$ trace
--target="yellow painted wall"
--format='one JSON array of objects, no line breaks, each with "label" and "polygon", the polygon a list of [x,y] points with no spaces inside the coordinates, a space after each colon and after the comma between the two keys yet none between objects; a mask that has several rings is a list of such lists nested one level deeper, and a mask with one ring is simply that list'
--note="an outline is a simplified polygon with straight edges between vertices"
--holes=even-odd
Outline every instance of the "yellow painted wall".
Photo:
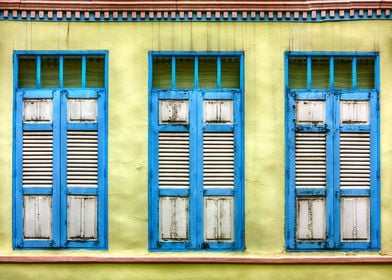
[{"label": "yellow painted wall", "polygon": [[[284,69],[283,60],[285,51],[379,51],[381,59],[381,224],[382,254],[392,255],[392,146],[389,141],[392,137],[392,64],[392,21],[364,21],[317,23],[132,23],[65,23],[0,21],[0,231],[0,255],[149,255],[147,248],[147,182],[147,151],[148,121],[147,101],[148,91],[148,51],[245,51],[245,214],[246,252],[236,255],[282,256],[295,254],[285,253],[284,230],[285,175],[284,114]],[[14,50],[109,50],[109,247],[109,251],[39,251],[13,251],[12,246],[12,84],[12,55]],[[282,280],[286,274],[295,279],[294,269],[313,276],[313,269],[305,266],[279,266],[287,269],[279,271]],[[226,273],[234,277],[244,271],[251,277],[257,271],[256,266],[236,266],[239,270],[228,269]],[[113,271],[114,266],[109,265],[95,266],[78,266],[77,271],[87,274],[95,270]],[[384,275],[392,274],[391,267],[379,266],[374,274],[379,280]],[[343,266],[346,273],[352,276],[356,273],[354,268],[361,270],[367,266]],[[160,270],[170,274],[170,266],[155,265],[151,277]],[[324,275],[325,266],[311,266],[320,271],[318,279],[325,279],[333,274]],[[47,266],[41,265],[28,265],[38,275]],[[343,255],[347,253],[303,253],[298,255]],[[262,275],[268,276],[275,266],[263,266]],[[192,266],[181,265],[181,275],[186,275]],[[134,265],[139,274],[148,269],[146,265]],[[71,266],[61,265],[49,265],[64,272]],[[231,255],[234,253],[196,253],[196,255]],[[16,265],[9,265],[9,274],[19,270]],[[153,255],[175,255],[172,253],[154,253]],[[361,274],[357,279],[372,279]],[[373,253],[353,253],[357,255],[367,255]],[[186,253],[176,253],[176,255],[189,255]],[[0,265],[1,272],[5,265]]]}]

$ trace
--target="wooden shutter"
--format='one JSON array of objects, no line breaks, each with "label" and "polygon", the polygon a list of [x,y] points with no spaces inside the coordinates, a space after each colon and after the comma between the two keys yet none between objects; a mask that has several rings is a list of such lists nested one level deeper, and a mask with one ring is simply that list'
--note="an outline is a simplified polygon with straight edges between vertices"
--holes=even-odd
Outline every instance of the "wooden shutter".
[{"label": "wooden shutter", "polygon": [[50,131],[23,131],[23,138],[22,166],[23,170],[23,186],[27,187],[28,186],[43,186],[52,187],[53,161],[53,133]]},{"label": "wooden shutter", "polygon": [[226,133],[218,132],[216,133],[208,132],[203,133],[203,182],[204,188],[234,188],[234,133]]},{"label": "wooden shutter", "polygon": [[369,133],[341,133],[340,138],[340,184],[341,188],[370,188],[370,137]]},{"label": "wooden shutter", "polygon": [[161,132],[159,134],[159,188],[189,188],[189,133]]},{"label": "wooden shutter", "polygon": [[68,131],[67,140],[67,186],[98,186],[98,135],[97,131]]},{"label": "wooden shutter", "polygon": [[296,188],[325,188],[326,184],[326,142],[325,133],[297,133],[295,135],[295,184]]}]

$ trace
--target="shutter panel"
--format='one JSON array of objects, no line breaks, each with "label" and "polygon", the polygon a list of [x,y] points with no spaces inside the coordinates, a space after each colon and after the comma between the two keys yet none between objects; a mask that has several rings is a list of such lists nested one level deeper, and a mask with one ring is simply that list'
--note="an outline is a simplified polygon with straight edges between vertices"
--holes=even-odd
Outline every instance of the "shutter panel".
[{"label": "shutter panel", "polygon": [[188,239],[188,198],[184,197],[160,197],[160,240],[177,241],[183,241]]},{"label": "shutter panel", "polygon": [[50,131],[23,131],[23,147],[22,156],[23,162],[22,166],[23,172],[23,186],[48,187],[52,187],[53,159],[53,133]]},{"label": "shutter panel", "polygon": [[96,187],[98,183],[98,135],[97,131],[68,131],[67,140],[67,186],[91,186]]},{"label": "shutter panel", "polygon": [[297,239],[302,240],[321,240],[325,239],[326,225],[325,202],[325,198],[297,198]]},{"label": "shutter panel", "polygon": [[208,196],[204,198],[204,223],[205,241],[228,241],[232,240],[233,236],[233,221],[234,223],[233,214],[233,197],[220,197]]},{"label": "shutter panel", "polygon": [[67,227],[67,231],[68,239],[74,240],[95,239],[97,238],[97,197],[93,196],[72,196],[68,195],[68,208]]},{"label": "shutter panel", "polygon": [[342,238],[344,241],[351,240],[365,240],[369,238],[370,227],[369,210],[370,201],[368,197],[344,197],[341,201],[341,226]]},{"label": "shutter panel", "polygon": [[340,184],[341,188],[370,188],[370,137],[369,133],[341,133],[340,138]]},{"label": "shutter panel", "polygon": [[181,132],[159,132],[159,188],[189,188],[189,133]]},{"label": "shutter panel", "polygon": [[214,133],[210,132],[205,132],[203,135],[203,180],[204,188],[234,188],[234,133],[222,133],[218,132]]},{"label": "shutter panel", "polygon": [[326,144],[325,133],[296,133],[295,138],[295,170],[296,178],[295,182],[296,188],[325,188],[326,184]]},{"label": "shutter panel", "polygon": [[23,211],[24,209],[23,218],[23,234],[25,239],[50,239],[52,236],[52,196],[34,195],[25,195],[23,199]]}]

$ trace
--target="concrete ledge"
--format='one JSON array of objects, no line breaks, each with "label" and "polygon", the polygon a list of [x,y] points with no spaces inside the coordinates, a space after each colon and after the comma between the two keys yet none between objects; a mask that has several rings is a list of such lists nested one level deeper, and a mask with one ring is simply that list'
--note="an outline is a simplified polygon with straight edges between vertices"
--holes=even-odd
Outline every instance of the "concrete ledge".
[{"label": "concrete ledge", "polygon": [[295,256],[289,257],[219,257],[150,257],[138,257],[94,256],[0,256],[0,264],[3,263],[139,263],[137,264],[143,263],[147,264],[152,263],[173,263],[196,264],[212,263],[213,264],[392,264],[392,256],[328,256],[324,257],[320,256],[310,257]]}]

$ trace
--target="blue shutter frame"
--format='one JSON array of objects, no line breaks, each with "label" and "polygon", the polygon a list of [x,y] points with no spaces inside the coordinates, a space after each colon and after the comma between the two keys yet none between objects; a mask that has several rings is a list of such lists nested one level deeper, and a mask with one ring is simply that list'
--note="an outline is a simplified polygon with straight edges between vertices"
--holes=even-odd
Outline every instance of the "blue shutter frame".
[{"label": "blue shutter frame", "polygon": [[[243,52],[228,53],[220,52],[149,52],[149,192],[149,251],[156,251],[240,251],[244,250],[244,207],[243,203],[244,197],[243,168],[244,161],[243,148],[244,139],[243,132],[244,67]],[[162,131],[189,131],[190,159],[190,184],[189,189],[158,189],[158,134]],[[234,189],[203,189],[203,131],[234,132],[234,141],[235,145],[234,164],[235,171],[234,178]],[[232,242],[204,242],[204,228],[203,221],[204,197],[212,195],[234,197],[234,238]],[[188,226],[189,240],[185,242],[161,241],[159,237],[159,196],[180,196],[189,197],[189,222]],[[158,125],[159,100],[165,99],[184,99],[189,101],[189,125]],[[203,100],[218,99],[233,100],[234,106],[234,124],[203,124]],[[219,59],[223,56],[234,56],[240,58],[240,89],[222,89],[220,72],[221,64]],[[211,89],[199,89],[198,84],[198,65],[199,57],[212,56],[217,57],[217,88]],[[171,89],[153,89],[153,60],[155,56],[166,56],[172,58],[172,64]],[[176,58],[180,56],[194,57],[194,89],[176,89]]]},{"label": "blue shutter frame", "polygon": [[[286,247],[287,251],[311,251],[332,250],[347,251],[380,250],[380,188],[379,177],[380,173],[379,164],[379,135],[380,131],[379,118],[379,53],[365,53],[303,52],[285,52],[285,107],[286,147]],[[295,131],[320,132],[326,132],[326,189],[295,189]],[[340,189],[340,146],[339,141],[341,132],[370,132],[370,189]],[[296,241],[296,199],[297,197],[320,196],[326,198],[326,242]],[[370,198],[370,237],[368,241],[346,242],[341,241],[340,198],[345,197],[359,197],[364,196]],[[296,124],[295,115],[296,100],[326,100],[326,125],[304,125]],[[370,125],[356,125],[340,124],[340,100],[368,100],[370,104]],[[312,89],[311,74],[311,58],[321,56],[330,57],[330,87],[326,89]],[[352,89],[334,89],[334,57],[352,57]],[[307,89],[290,89],[289,84],[289,57],[307,57]],[[357,89],[356,62],[359,57],[372,57],[375,61],[374,65],[375,81],[374,89]]]},{"label": "blue shutter frame", "polygon": [[[108,51],[69,51],[65,52],[51,51],[15,51],[13,59],[14,63],[14,105],[13,128],[13,233],[13,249],[66,249],[70,248],[77,249],[107,249],[107,159],[108,79]],[[98,185],[96,189],[81,187],[67,188],[67,130],[93,130],[98,131]],[[23,131],[53,131],[53,183],[52,188],[34,187],[24,188],[22,184],[22,139]],[[84,241],[67,240],[67,195],[90,195],[97,196],[97,239]],[[52,240],[31,239],[25,240],[23,236],[23,194],[41,194],[52,195]],[[98,98],[98,118],[97,123],[67,123],[67,100],[69,98]],[[48,98],[53,100],[53,120],[51,124],[35,124],[23,123],[23,98]],[[40,88],[40,62],[43,55],[59,56],[59,88]],[[82,56],[82,88],[63,88],[63,60],[65,56]],[[37,57],[37,68],[36,87],[27,89],[18,88],[18,56],[30,56]],[[86,82],[86,56],[97,55],[104,57],[104,88],[85,88]]]}]

